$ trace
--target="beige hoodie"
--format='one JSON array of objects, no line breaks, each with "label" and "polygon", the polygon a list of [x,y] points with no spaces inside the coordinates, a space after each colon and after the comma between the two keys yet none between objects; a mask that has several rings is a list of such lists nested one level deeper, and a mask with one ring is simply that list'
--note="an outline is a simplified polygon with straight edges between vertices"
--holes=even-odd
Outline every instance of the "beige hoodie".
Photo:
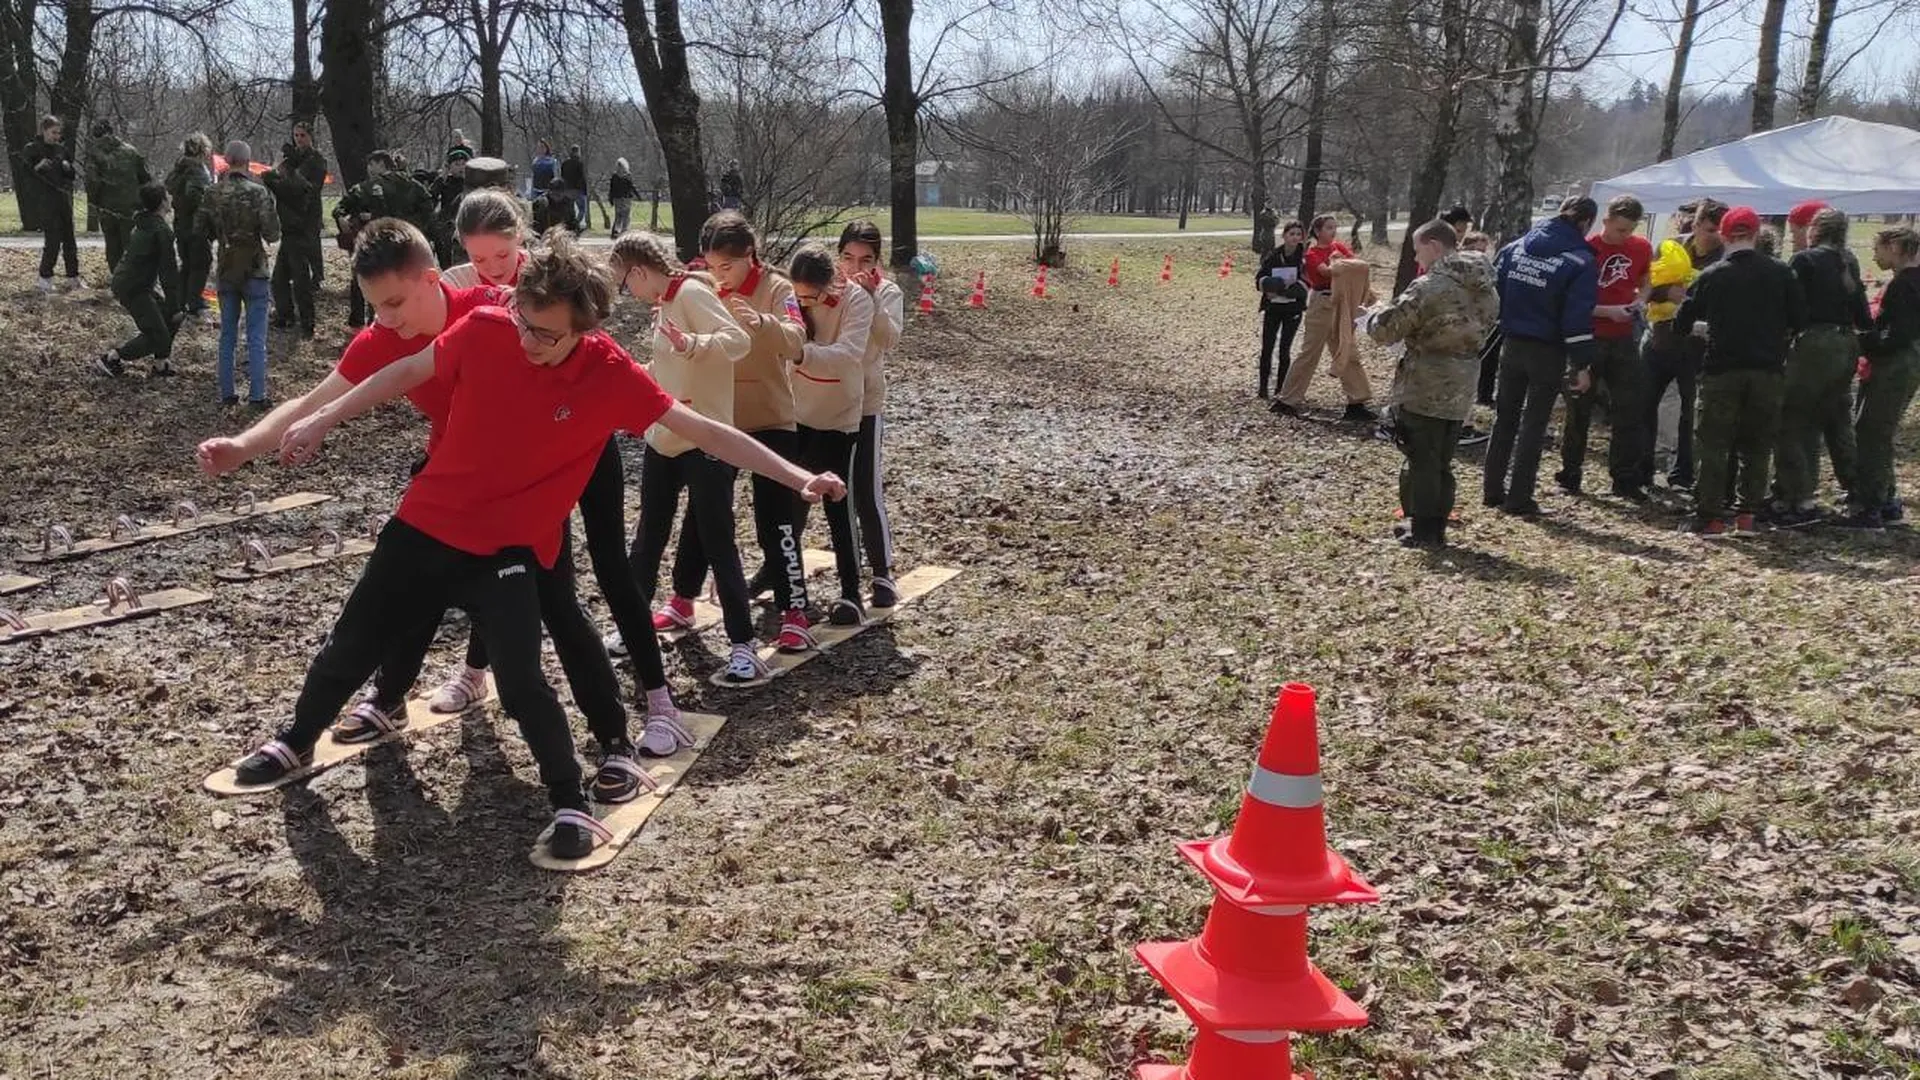
[{"label": "beige hoodie", "polygon": [[[744,431],[795,429],[794,399],[790,372],[792,362],[799,359],[807,335],[790,280],[756,262],[738,292],[762,318],[758,326],[747,330],[751,343],[747,356],[734,367],[734,425]],[[731,292],[723,288],[717,293],[723,304]]]},{"label": "beige hoodie", "polygon": [[[657,383],[677,401],[714,420],[731,425],[733,416],[734,367],[750,350],[750,336],[734,320],[708,284],[691,276],[674,277],[659,303],[651,343],[650,372]],[[661,454],[672,457],[692,449],[694,444],[656,424],[645,433],[648,444]],[[669,319],[688,337],[688,352],[676,353],[660,326]]]},{"label": "beige hoodie", "polygon": [[797,422],[813,429],[856,432],[860,425],[865,383],[864,359],[869,354],[870,330],[875,321],[873,299],[859,286],[843,284],[826,294],[810,313],[814,323],[814,339],[804,346],[802,362],[792,372]]},{"label": "beige hoodie", "polygon": [[887,387],[886,364],[901,336],[904,323],[904,293],[893,280],[883,276],[871,296],[874,304],[874,314],[864,360],[864,388],[862,416],[875,416],[883,411]]}]

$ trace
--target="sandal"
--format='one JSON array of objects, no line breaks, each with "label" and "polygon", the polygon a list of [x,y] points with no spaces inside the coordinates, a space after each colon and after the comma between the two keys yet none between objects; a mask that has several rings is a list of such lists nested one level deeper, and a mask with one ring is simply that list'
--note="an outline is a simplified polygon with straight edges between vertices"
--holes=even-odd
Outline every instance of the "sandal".
[{"label": "sandal", "polygon": [[598,846],[612,842],[613,834],[601,822],[585,811],[563,808],[556,813],[548,843],[551,856],[560,859],[580,859],[592,853]]},{"label": "sandal", "polygon": [[408,726],[407,706],[404,700],[394,709],[382,709],[374,698],[369,697],[358,704],[348,716],[335,724],[332,731],[335,742],[349,745],[370,742],[403,730]]}]

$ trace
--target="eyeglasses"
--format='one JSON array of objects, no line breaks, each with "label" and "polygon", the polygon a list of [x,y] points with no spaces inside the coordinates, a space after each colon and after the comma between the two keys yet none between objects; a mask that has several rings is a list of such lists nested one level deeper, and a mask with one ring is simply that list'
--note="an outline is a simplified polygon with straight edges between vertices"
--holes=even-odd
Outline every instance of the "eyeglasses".
[{"label": "eyeglasses", "polygon": [[567,335],[535,326],[527,321],[516,304],[510,308],[513,320],[520,331],[545,346],[551,347],[560,343]]}]

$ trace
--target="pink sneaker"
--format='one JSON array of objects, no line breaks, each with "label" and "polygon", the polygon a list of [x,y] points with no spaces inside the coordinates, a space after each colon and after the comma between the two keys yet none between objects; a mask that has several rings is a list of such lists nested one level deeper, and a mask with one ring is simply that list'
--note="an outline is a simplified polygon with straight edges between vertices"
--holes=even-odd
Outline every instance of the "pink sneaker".
[{"label": "pink sneaker", "polygon": [[790,610],[783,613],[781,621],[781,630],[775,642],[776,649],[784,653],[802,653],[817,647],[816,641],[810,631],[810,624],[805,614],[795,610]]},{"label": "pink sneaker", "polygon": [[695,611],[692,600],[675,595],[653,617],[653,625],[656,632],[666,632],[676,630],[691,630],[694,626]]}]

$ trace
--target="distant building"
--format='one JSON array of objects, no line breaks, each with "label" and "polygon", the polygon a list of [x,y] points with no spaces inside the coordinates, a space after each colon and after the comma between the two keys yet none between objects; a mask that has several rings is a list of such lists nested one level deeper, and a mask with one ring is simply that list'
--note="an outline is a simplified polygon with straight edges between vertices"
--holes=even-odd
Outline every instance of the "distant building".
[{"label": "distant building", "polygon": [[915,168],[917,196],[917,201],[920,206],[936,207],[945,205],[942,200],[942,186],[952,172],[952,166],[948,162],[936,160],[918,162]]}]

